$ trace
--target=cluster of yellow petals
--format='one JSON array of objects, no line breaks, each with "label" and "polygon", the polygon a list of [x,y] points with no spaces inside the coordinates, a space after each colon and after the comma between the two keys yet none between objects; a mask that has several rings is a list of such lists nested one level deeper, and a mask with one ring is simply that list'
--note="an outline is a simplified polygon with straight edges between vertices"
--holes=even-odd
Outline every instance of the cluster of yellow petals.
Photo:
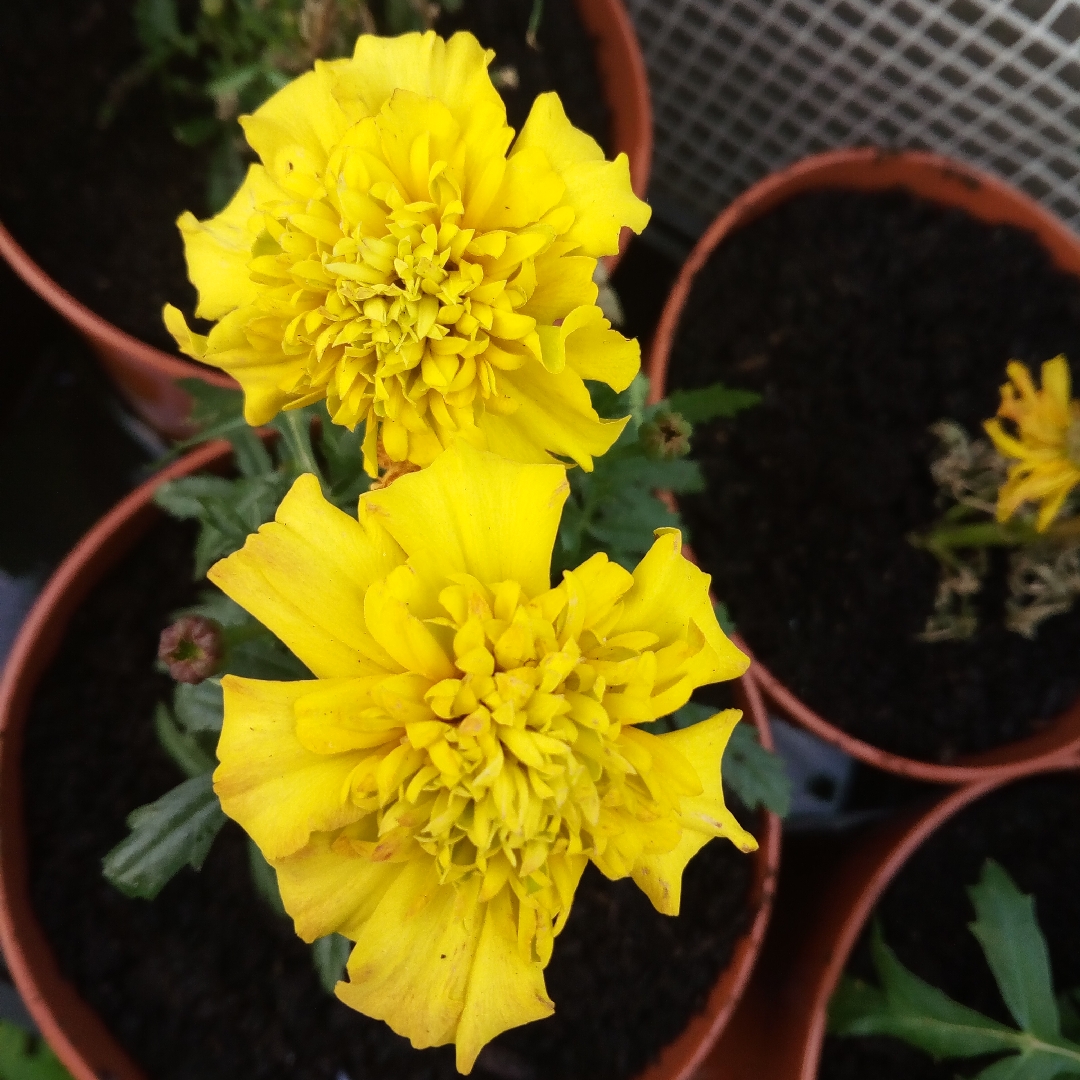
[{"label": "cluster of yellow petals", "polygon": [[597,142],[570,124],[556,94],[540,95],[517,139],[487,69],[493,55],[465,32],[444,41],[431,32],[392,38],[362,36],[351,59],[319,63],[240,122],[259,159],[229,206],[210,221],[180,217],[190,277],[200,293],[196,316],[217,322],[208,335],[194,334],[177,308],[166,306],[165,321],[183,352],[234,375],[244,390],[247,421],[262,425],[280,411],[325,399],[333,421],[351,427],[365,423],[364,464],[373,477],[379,460],[425,466],[457,436],[522,461],[550,461],[552,451],[587,467],[617,439],[623,423],[602,421],[592,408],[586,378],[625,389],[640,366],[639,346],[613,331],[596,304],[595,260],[617,251],[621,227],[644,228],[650,211],[632,192],[626,155],[607,163]]},{"label": "cluster of yellow petals", "polygon": [[598,554],[550,586],[550,559],[567,485],[563,466],[517,464],[458,442],[429,467],[362,496],[356,520],[325,502],[314,476],[300,477],[272,521],[209,573],[212,580],[287,643],[318,678],[286,684],[225,677],[225,718],[214,785],[226,813],[241,823],[276,869],[284,905],[306,941],[336,931],[355,942],[338,996],[423,1047],[455,1041],[460,1071],[468,1072],[483,1045],[501,1031],[552,1013],[542,975],[588,859],[611,879],[632,876],[661,912],[677,914],[683,868],[708,839],[723,835],[747,852],[757,846],[724,805],[720,769],[723,750],[740,713],[732,710],[684,730],[657,737],[634,726],[681,708],[697,686],[740,675],[749,663],[718,626],[708,595],[709,578],[682,556],[679,532],[665,529],[632,574]]},{"label": "cluster of yellow petals", "polygon": [[[1008,382],[1001,387],[1001,402],[996,418],[985,422],[984,427],[1000,454],[1015,461],[998,493],[997,517],[1002,523],[1012,517],[1024,503],[1039,503],[1036,525],[1037,531],[1045,531],[1057,516],[1070,492],[1080,483],[1080,402],[1071,398],[1071,377],[1066,357],[1059,356],[1041,364],[1041,389],[1036,388],[1030,370],[1021,362],[1011,361],[1007,366]],[[1001,425],[1002,418],[1016,427],[1012,435]]]}]

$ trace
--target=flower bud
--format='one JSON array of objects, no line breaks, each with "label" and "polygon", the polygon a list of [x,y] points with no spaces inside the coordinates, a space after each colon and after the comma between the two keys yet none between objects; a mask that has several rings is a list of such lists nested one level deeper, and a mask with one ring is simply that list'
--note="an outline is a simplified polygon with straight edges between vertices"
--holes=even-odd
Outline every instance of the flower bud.
[{"label": "flower bud", "polygon": [[199,615],[185,615],[162,631],[159,644],[158,657],[167,667],[172,677],[179,682],[197,684],[213,674],[222,658],[223,651],[222,628],[216,621]]},{"label": "flower bud", "polygon": [[690,437],[693,427],[677,411],[664,410],[657,413],[653,420],[641,425],[639,436],[647,457],[654,460],[670,460],[687,456],[690,450]]}]

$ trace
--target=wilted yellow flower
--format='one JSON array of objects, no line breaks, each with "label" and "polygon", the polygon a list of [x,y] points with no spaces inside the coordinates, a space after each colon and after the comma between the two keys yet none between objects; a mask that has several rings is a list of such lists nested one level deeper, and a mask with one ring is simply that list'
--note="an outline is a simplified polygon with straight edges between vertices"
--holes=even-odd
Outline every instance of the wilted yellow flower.
[{"label": "wilted yellow flower", "polygon": [[1044,532],[1057,515],[1068,495],[1080,481],[1080,401],[1071,399],[1071,380],[1067,359],[1062,355],[1042,364],[1042,390],[1035,387],[1030,370],[1022,363],[1013,360],[1006,366],[1010,381],[1001,387],[1001,404],[996,416],[1010,421],[1017,427],[1015,436],[1007,433],[997,418],[984,422],[984,427],[999,452],[1006,458],[1016,459],[998,493],[997,519],[1005,522],[1026,502],[1039,503],[1036,530]]},{"label": "wilted yellow flower", "polygon": [[550,560],[567,484],[563,466],[517,464],[459,442],[425,469],[361,497],[357,521],[325,501],[313,475],[300,477],[270,523],[209,572],[213,581],[287,643],[318,679],[314,681],[268,682],[225,676],[225,719],[214,781],[224,811],[242,825],[275,868],[284,904],[305,941],[337,931],[356,942],[337,996],[424,1047],[456,1041],[458,1068],[468,1073],[481,1047],[501,1031],[552,1014],[542,975],[589,858],[611,879],[632,876],[661,912],[678,914],[683,868],[710,838],[724,835],[746,852],[757,846],[724,806],[720,770],[725,743],[740,714],[733,709],[684,730],[656,737],[633,726],[672,713],[702,684],[737,677],[749,663],[718,626],[708,595],[709,577],[681,556],[679,531],[665,529],[632,574],[598,553],[550,587]]},{"label": "wilted yellow flower", "polygon": [[248,141],[260,158],[225,211],[205,223],[186,212],[179,220],[191,278],[200,293],[196,316],[218,322],[207,337],[191,332],[179,310],[167,305],[164,319],[183,352],[234,375],[245,391],[245,418],[258,426],[282,410],[325,399],[334,422],[352,427],[365,421],[364,464],[374,477],[378,460],[426,466],[456,435],[519,461],[550,461],[550,452],[570,457],[586,468],[617,439],[624,422],[599,420],[583,380],[599,380],[621,391],[639,370],[640,347],[612,330],[596,303],[596,257],[616,252],[622,225],[641,232],[651,212],[632,192],[626,155],[607,163],[596,141],[570,124],[555,93],[540,95],[517,139],[486,69],[494,55],[465,32],[445,41],[430,32],[391,38],[360,36],[352,59],[319,63],[241,121]]}]

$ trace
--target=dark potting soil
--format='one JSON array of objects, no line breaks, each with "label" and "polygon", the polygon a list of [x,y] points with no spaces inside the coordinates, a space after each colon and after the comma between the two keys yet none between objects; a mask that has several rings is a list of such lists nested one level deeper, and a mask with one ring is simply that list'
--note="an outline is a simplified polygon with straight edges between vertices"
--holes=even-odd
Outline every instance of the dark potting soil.
[{"label": "dark potting soil", "polygon": [[[97,313],[138,338],[172,352],[176,347],[162,325],[161,310],[166,301],[192,311],[196,294],[187,279],[182,246],[174,221],[185,209],[205,218],[206,152],[182,146],[171,137],[170,108],[151,79],[129,94],[109,127],[100,128],[96,118],[120,75],[134,67],[141,55],[132,16],[133,0],[80,0],[75,5],[52,0],[6,0],[0,7],[0,142],[5,148],[5,167],[0,174],[0,217],[23,247],[58,282]],[[595,67],[593,47],[570,0],[547,0],[536,51],[523,42],[532,0],[466,0],[462,13],[446,20],[448,29],[475,26],[480,41],[498,51],[495,67],[513,66],[519,75],[519,90],[505,92],[512,125],[519,129],[533,98],[542,91],[558,90],[572,120],[608,145],[610,124]]]},{"label": "dark potting soil", "polygon": [[[975,804],[948,823],[910,859],[875,909],[887,942],[905,966],[958,1001],[1010,1026],[1014,1026],[974,936],[966,928],[975,916],[965,888],[977,882],[986,858],[996,858],[1024,892],[1035,896],[1037,919],[1047,939],[1056,991],[1080,987],[1080,926],[1076,918],[1076,899],[1080,885],[1080,780],[1075,773],[1020,782]],[[902,1080],[945,1080],[972,1072],[954,1062],[935,1064],[929,1056],[890,1039],[831,1038],[826,1041],[819,1080],[862,1080],[869,1077]],[[864,934],[848,968],[857,977],[876,982],[869,956],[868,934]]]},{"label": "dark potting soil", "polygon": [[971,642],[930,644],[915,640],[931,610],[939,571],[935,559],[907,543],[907,534],[929,527],[939,514],[928,466],[937,441],[926,429],[944,416],[959,421],[974,435],[997,408],[1006,362],[1013,357],[1035,366],[1063,351],[1080,373],[1080,281],[1056,269],[1034,236],[1014,228],[983,223],[900,192],[874,194],[834,191],[800,195],[728,237],[697,276],[675,342],[669,379],[674,388],[720,381],[761,392],[762,405],[701,431],[693,449],[707,473],[707,491],[681,500],[695,549],[747,641],[768,667],[813,709],[855,736],[894,752],[938,762],[1017,739],[1067,707],[1080,690],[1080,609],[1044,622],[1033,642],[1003,629],[1004,559],[982,595],[981,630]]},{"label": "dark potting soil", "polygon": [[[183,870],[152,903],[124,898],[101,878],[100,858],[126,834],[124,819],[132,809],[160,796],[181,779],[154,736],[151,720],[154,703],[169,694],[169,681],[152,669],[157,636],[171,611],[191,601],[191,531],[172,522],[157,526],[123,563],[106,577],[76,613],[59,654],[40,684],[28,722],[24,758],[32,902],[63,971],[153,1080],[341,1080],[451,1080],[455,1075],[452,1047],[417,1052],[383,1024],[354,1013],[324,992],[316,978],[309,950],[254,892],[243,834],[229,822],[200,873]],[[547,973],[547,987],[557,1006],[555,1017],[502,1035],[481,1056],[475,1075],[513,1080],[610,1080],[635,1076],[704,1004],[749,916],[745,908],[751,864],[728,843],[716,841],[692,862],[685,876],[682,915],[674,919],[659,915],[631,881],[610,883],[589,867]]]}]

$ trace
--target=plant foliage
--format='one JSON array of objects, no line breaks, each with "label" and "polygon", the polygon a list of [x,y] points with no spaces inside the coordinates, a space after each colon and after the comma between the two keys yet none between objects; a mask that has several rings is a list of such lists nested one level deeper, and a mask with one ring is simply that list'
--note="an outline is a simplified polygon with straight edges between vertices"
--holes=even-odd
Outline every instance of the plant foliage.
[{"label": "plant foliage", "polygon": [[0,1080],[71,1080],[71,1076],[48,1045],[38,1036],[30,1033],[8,1021],[0,1019]]},{"label": "plant foliage", "polygon": [[[697,391],[682,391],[655,405],[647,405],[648,381],[640,374],[627,390],[618,395],[602,384],[591,384],[593,402],[602,416],[631,416],[619,439],[606,454],[595,460],[592,473],[577,468],[569,471],[571,493],[564,508],[553,564],[554,572],[574,567],[599,550],[631,570],[652,545],[657,527],[685,528],[678,513],[671,509],[658,492],[681,494],[702,491],[705,483],[699,465],[684,456],[689,450],[690,416],[696,424],[720,417],[731,417],[761,400],[757,394],[716,384]],[[655,438],[657,421],[666,418],[682,421],[680,437],[667,440]]]},{"label": "plant foliage", "polygon": [[[213,213],[223,208],[244,178],[246,148],[236,117],[255,110],[269,97],[318,60],[351,55],[359,33],[399,34],[431,27],[435,13],[460,11],[463,0],[200,0],[197,5],[179,0],[134,0],[133,17],[143,56],[116,80],[101,110],[100,121],[107,124],[133,89],[152,78],[160,84],[171,107],[173,136],[184,145],[208,147],[210,151],[206,193],[208,209]],[[534,0],[528,32],[534,42],[543,0]]]},{"label": "plant foliage", "polygon": [[979,943],[1005,1003],[1017,1026],[1011,1028],[955,1001],[905,968],[885,942],[879,925],[874,928],[871,946],[873,962],[882,986],[876,987],[845,976],[830,1003],[829,1029],[839,1035],[884,1035],[899,1038],[941,1060],[1002,1055],[979,1072],[976,1080],[1043,1080],[1080,1074],[1080,1045],[1077,1041],[1076,992],[1055,1000],[1047,944],[1035,916],[1034,898],[1021,892],[1000,864],[987,859],[978,884],[968,889],[977,918],[969,927]]}]

